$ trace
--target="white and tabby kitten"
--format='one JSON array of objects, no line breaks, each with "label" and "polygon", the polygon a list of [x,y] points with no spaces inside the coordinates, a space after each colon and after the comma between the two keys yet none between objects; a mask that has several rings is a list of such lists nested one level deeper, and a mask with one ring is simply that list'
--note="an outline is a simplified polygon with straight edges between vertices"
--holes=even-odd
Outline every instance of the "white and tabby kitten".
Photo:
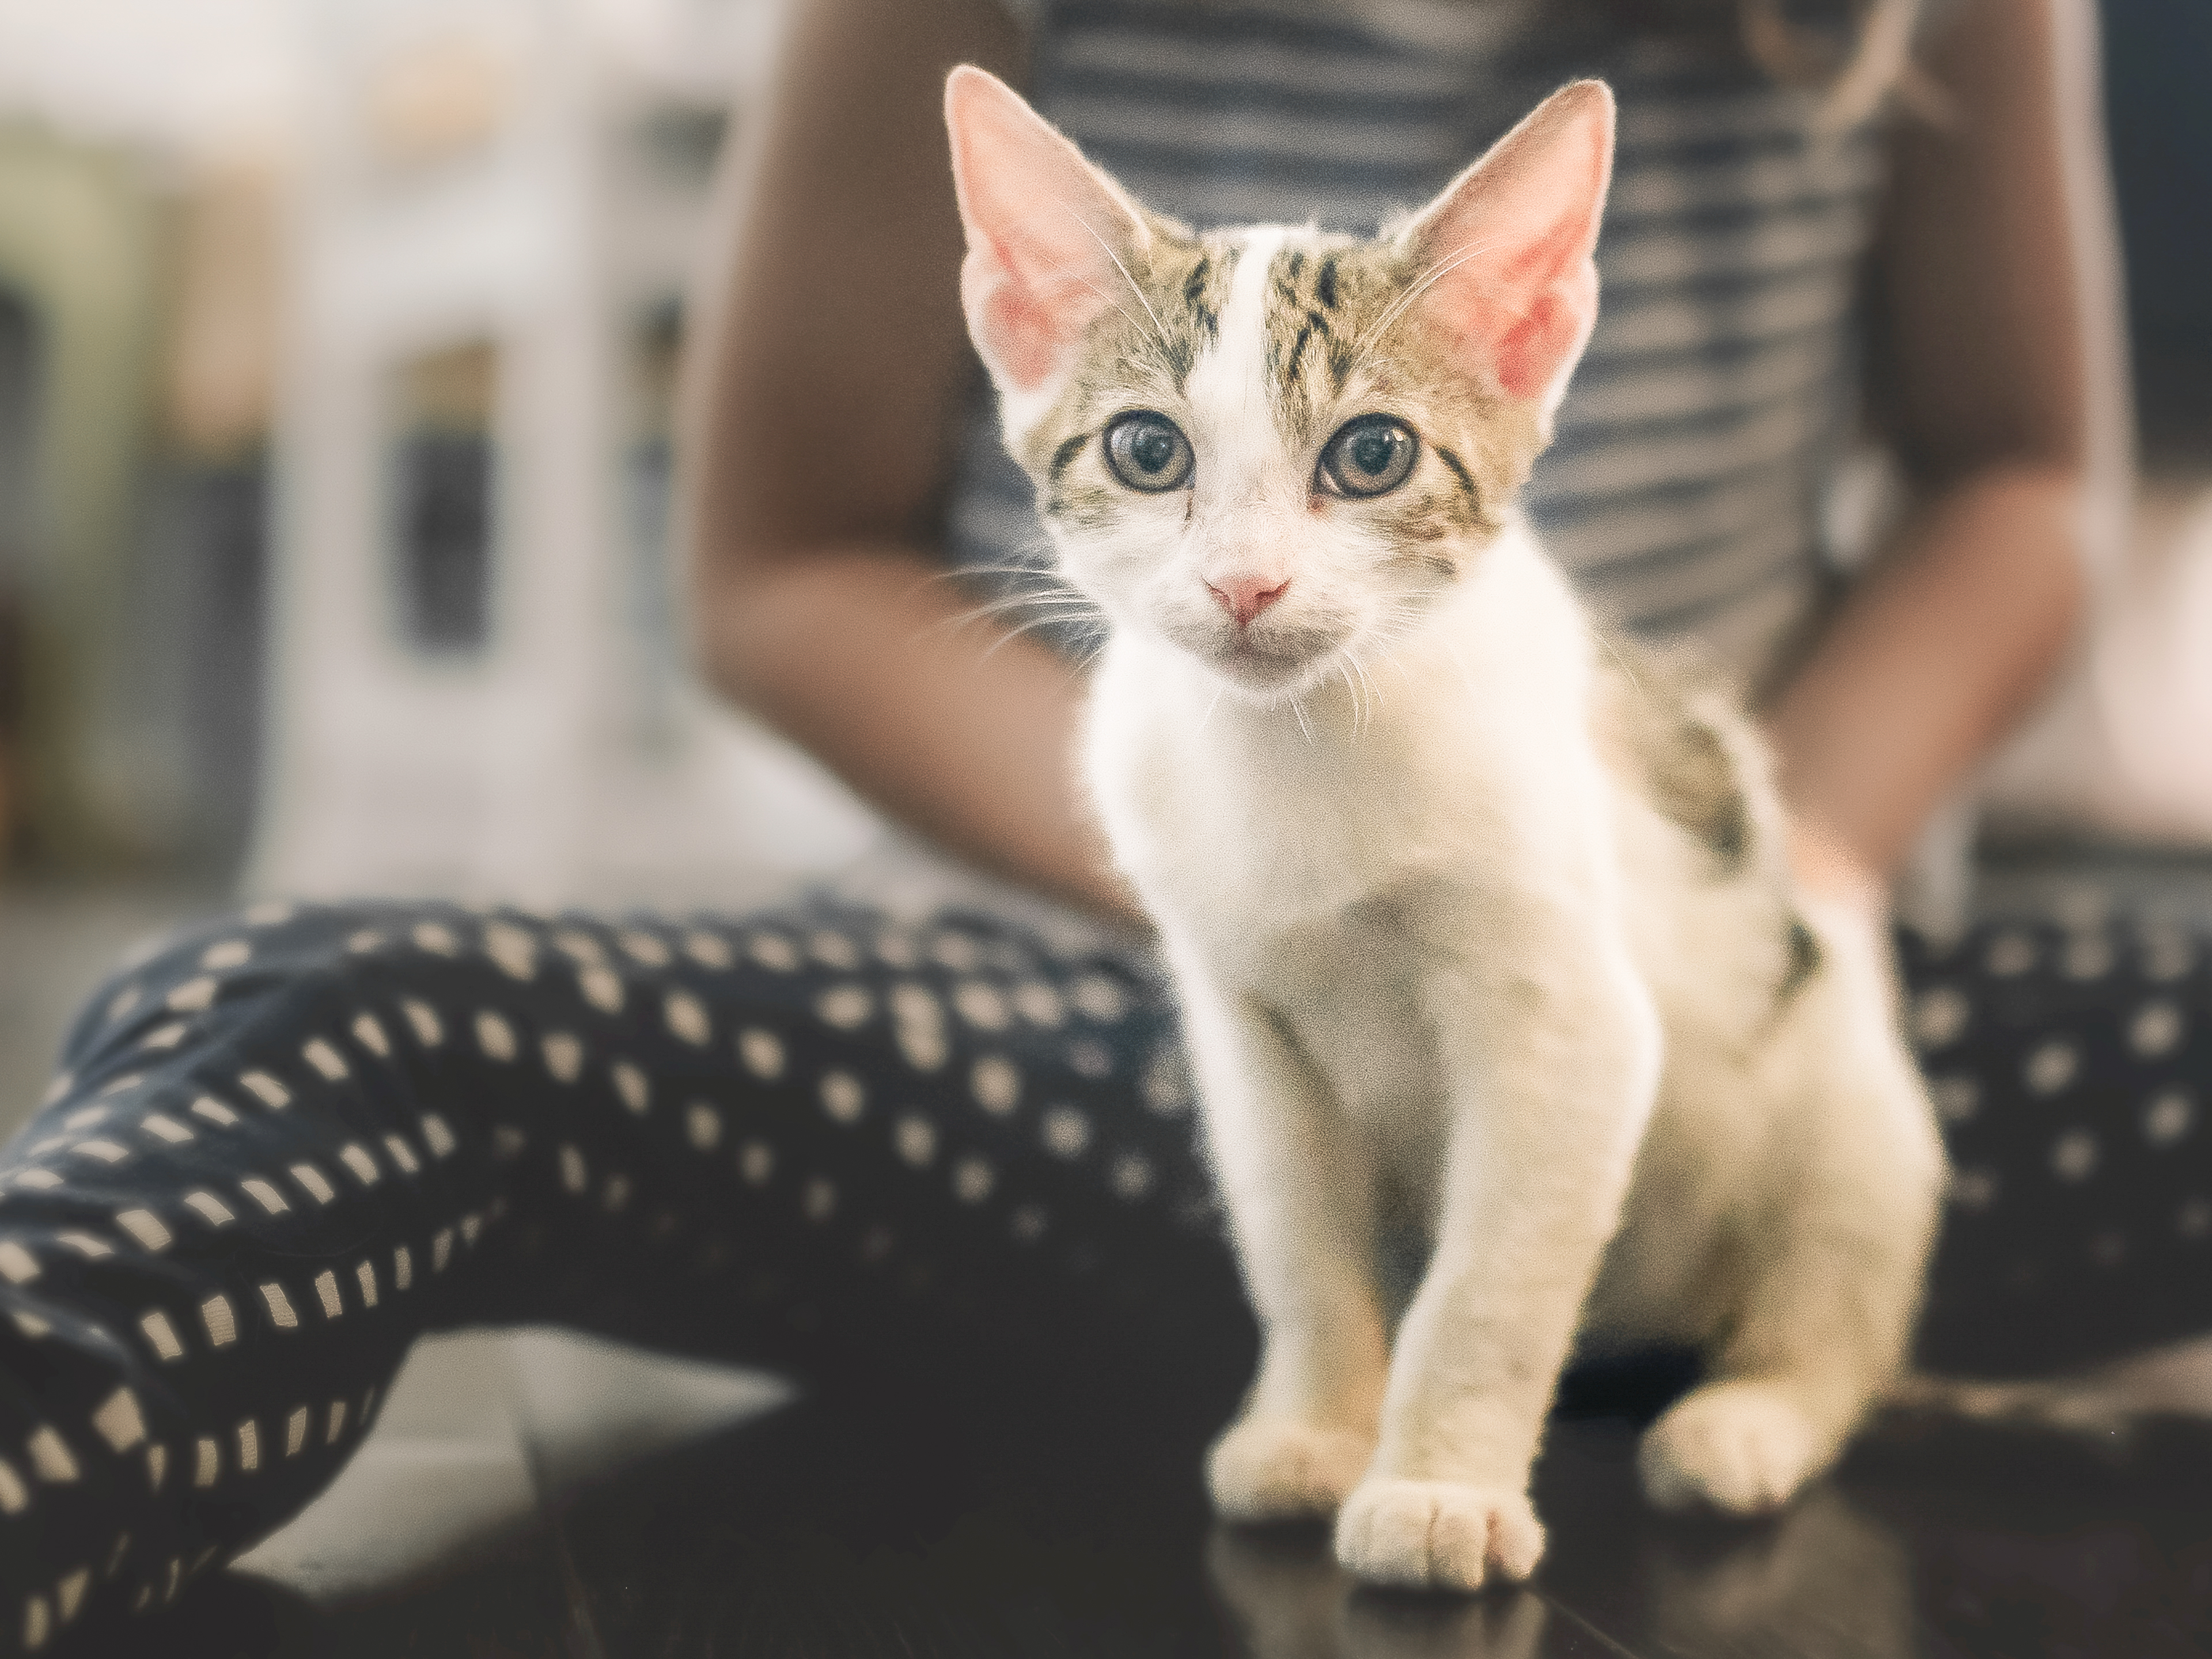
[{"label": "white and tabby kitten", "polygon": [[[1723,696],[1684,690],[1603,643],[1514,504],[1595,315],[1595,245],[1611,161],[1613,100],[1595,82],[1562,89],[1425,208],[1370,242],[1279,225],[1196,234],[1140,207],[998,80],[963,67],[947,87],[953,157],[968,243],[962,293],[974,338],[1000,390],[1006,442],[1033,477],[1061,572],[1111,623],[1093,690],[1084,760],[1116,854],[1156,921],[1180,996],[1209,1143],[1265,1345],[1257,1380],[1209,1460],[1215,1502],[1238,1518],[1334,1515],[1340,1559],[1372,1582],[1466,1589],[1530,1574],[1543,1548],[1528,1475],[1569,1349],[1684,1340],[1707,1355],[1707,1378],[1647,1432],[1640,1467],[1652,1499],[1747,1514],[1778,1506],[1826,1463],[1902,1362],[1932,1231],[1942,1164],[1925,1091],[1896,1033],[1884,951],[1863,921],[1792,888],[1782,811],[1755,738]],[[1408,1221],[1431,1241],[1419,1288],[1400,1310],[1380,1287],[1378,1237]]]}]

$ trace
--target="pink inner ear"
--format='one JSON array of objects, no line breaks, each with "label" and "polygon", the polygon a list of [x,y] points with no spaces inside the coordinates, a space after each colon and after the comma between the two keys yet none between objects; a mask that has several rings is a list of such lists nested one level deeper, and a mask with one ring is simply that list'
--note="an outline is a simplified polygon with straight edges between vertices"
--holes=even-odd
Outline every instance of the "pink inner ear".
[{"label": "pink inner ear", "polygon": [[1103,309],[1121,276],[1113,258],[1131,259],[1147,237],[1140,218],[1119,190],[1004,84],[976,70],[961,69],[948,83],[947,112],[961,210],[969,246],[962,282],[963,302],[978,349],[997,376],[1017,389],[1032,391],[1048,380]]}]

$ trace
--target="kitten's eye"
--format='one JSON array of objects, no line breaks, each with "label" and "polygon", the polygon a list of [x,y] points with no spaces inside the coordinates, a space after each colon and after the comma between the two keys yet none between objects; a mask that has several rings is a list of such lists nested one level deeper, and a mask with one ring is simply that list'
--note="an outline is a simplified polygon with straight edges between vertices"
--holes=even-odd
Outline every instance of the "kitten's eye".
[{"label": "kitten's eye", "polygon": [[1121,483],[1141,492],[1159,493],[1178,489],[1188,482],[1195,462],[1189,441],[1176,425],[1164,416],[1147,410],[1118,416],[1104,431],[1104,450],[1109,468]]},{"label": "kitten's eye", "polygon": [[1397,418],[1380,414],[1359,416],[1341,428],[1322,451],[1317,481],[1328,492],[1353,499],[1376,496],[1399,487],[1409,475],[1418,453],[1418,441],[1411,428]]}]

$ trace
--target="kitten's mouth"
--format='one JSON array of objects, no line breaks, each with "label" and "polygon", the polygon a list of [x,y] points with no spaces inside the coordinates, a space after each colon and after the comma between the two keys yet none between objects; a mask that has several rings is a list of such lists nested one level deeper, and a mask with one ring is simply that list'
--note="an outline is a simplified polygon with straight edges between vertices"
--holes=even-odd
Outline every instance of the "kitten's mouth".
[{"label": "kitten's mouth", "polygon": [[1270,701],[1300,695],[1318,676],[1318,668],[1333,652],[1334,644],[1310,630],[1300,629],[1285,635],[1245,629],[1216,634],[1202,641],[1183,641],[1184,647],[1220,677],[1242,691]]}]

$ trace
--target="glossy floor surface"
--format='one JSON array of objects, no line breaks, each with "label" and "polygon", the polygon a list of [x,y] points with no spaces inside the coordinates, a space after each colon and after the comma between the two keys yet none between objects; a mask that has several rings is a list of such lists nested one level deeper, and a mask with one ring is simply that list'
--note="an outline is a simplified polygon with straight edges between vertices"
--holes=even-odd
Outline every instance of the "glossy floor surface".
[{"label": "glossy floor surface", "polygon": [[[2203,1652],[2212,1643],[2212,1430],[2173,1420],[2091,1437],[1898,1421],[1864,1440],[1843,1469],[1770,1524],[1693,1523],[1651,1513],[1634,1491],[1632,1423],[1601,1415],[1559,1420],[1536,1487],[1553,1544],[1534,1588],[1464,1599],[1356,1590],[1335,1570],[1320,1531],[1255,1532],[1218,1526],[1206,1516],[1190,1456],[1149,1457],[1073,1424],[1057,1428],[783,1398],[763,1378],[692,1368],[674,1395],[621,1352],[536,1336],[520,1355],[548,1399],[603,1398],[596,1439],[564,1443],[560,1424],[520,1422],[520,1462],[501,1465],[497,1343],[466,1337],[431,1350],[355,1470],[307,1518],[153,1625],[96,1639],[104,1655],[600,1656],[790,1656],[793,1659],[1092,1659],[1246,1655],[1256,1659],[1531,1659],[1570,1656],[2108,1656],[2127,1659]],[[623,1455],[604,1401],[658,1392],[657,1419]],[[688,1410],[691,1437],[665,1438]]]}]

